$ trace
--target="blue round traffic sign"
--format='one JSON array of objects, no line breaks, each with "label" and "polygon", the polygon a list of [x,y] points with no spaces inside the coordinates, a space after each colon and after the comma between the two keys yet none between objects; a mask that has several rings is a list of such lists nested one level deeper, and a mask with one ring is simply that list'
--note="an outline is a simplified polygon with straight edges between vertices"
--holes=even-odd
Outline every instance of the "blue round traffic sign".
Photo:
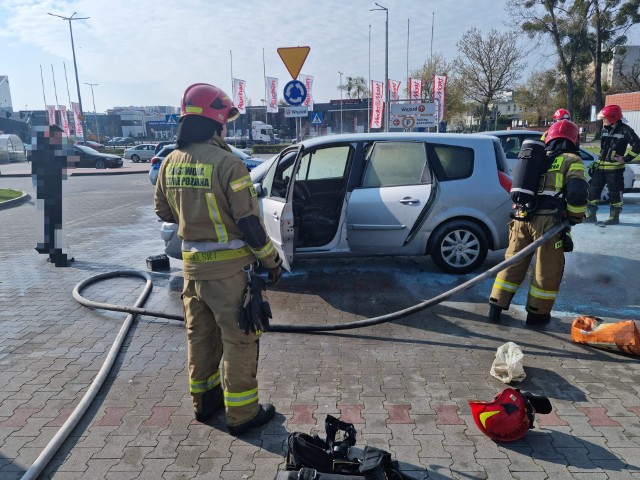
[{"label": "blue round traffic sign", "polygon": [[297,80],[292,80],[287,83],[284,88],[284,92],[283,92],[285,101],[290,105],[295,106],[299,106],[303,103],[306,98],[307,94],[307,90],[304,84]]}]

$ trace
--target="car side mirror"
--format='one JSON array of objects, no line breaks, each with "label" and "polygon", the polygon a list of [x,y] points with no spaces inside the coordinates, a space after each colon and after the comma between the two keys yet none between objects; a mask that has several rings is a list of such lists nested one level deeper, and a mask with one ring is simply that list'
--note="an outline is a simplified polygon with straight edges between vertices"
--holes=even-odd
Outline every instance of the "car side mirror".
[{"label": "car side mirror", "polygon": [[256,192],[257,196],[258,197],[262,197],[264,193],[264,191],[261,183],[255,183],[253,186]]}]

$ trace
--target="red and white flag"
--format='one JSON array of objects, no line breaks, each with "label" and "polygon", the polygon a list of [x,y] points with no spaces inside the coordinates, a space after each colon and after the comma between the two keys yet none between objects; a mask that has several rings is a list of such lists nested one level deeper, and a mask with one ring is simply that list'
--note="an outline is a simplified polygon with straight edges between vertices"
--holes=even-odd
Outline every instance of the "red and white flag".
[{"label": "red and white flag", "polygon": [[313,104],[314,106],[312,94],[313,77],[311,76],[300,74],[298,78],[305,86],[307,91],[307,95],[305,99],[302,104],[303,106],[307,106],[309,111],[313,111]]},{"label": "red and white flag", "polygon": [[234,78],[233,81],[234,89],[233,87],[234,95],[233,101],[240,114],[246,114],[246,82],[243,80]]},{"label": "red and white flag", "polygon": [[70,138],[70,129],[66,106],[63,105],[59,105],[59,109],[61,120],[61,125],[65,135]]},{"label": "red and white flag", "polygon": [[382,82],[371,80],[371,87],[372,97],[370,121],[370,128],[382,128],[384,103],[384,82]]},{"label": "red and white flag", "polygon": [[49,125],[56,125],[55,105],[47,105],[47,107],[48,121]]},{"label": "red and white flag", "polygon": [[409,97],[410,101],[420,101],[422,98],[422,79],[417,79],[409,78]]},{"label": "red and white flag", "polygon": [[278,79],[271,77],[266,77],[266,89],[267,93],[266,108],[267,113],[278,113],[278,106],[277,102],[278,100],[277,96],[278,86]]},{"label": "red and white flag", "polygon": [[388,88],[389,88],[390,100],[397,101],[400,99],[399,96],[399,91],[401,83],[400,81],[397,81],[389,79],[389,83]]},{"label": "red and white flag", "polygon": [[76,139],[82,139],[84,135],[83,134],[83,128],[82,124],[81,117],[80,107],[78,103],[72,102],[71,105],[73,113],[75,130],[75,135]]},{"label": "red and white flag", "polygon": [[445,92],[447,80],[447,76],[442,76],[434,75],[433,80],[433,98],[436,105],[436,109],[435,113],[437,123],[444,120],[445,112]]}]

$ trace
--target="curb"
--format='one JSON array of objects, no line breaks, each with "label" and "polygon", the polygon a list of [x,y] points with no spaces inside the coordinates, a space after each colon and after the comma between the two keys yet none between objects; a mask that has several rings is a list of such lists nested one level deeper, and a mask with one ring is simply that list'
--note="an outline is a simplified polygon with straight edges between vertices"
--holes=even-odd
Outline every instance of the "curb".
[{"label": "curb", "polygon": [[[95,176],[118,175],[145,174],[148,174],[148,169],[147,171],[141,170],[143,171],[123,171],[113,172],[109,171],[101,172],[74,172],[68,173],[68,176]],[[30,173],[8,173],[4,174],[0,174],[0,178],[11,178],[26,177],[30,177],[33,175]]]},{"label": "curb", "polygon": [[2,202],[0,202],[0,210],[8,208],[19,205],[25,202],[31,198],[30,194],[24,192],[23,191],[21,196],[13,199]]}]

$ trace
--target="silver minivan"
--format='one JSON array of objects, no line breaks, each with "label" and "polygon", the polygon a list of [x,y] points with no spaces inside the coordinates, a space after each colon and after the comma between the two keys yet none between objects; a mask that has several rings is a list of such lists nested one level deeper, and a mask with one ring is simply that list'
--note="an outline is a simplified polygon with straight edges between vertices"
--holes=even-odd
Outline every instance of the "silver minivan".
[{"label": "silver minivan", "polygon": [[[424,133],[365,133],[316,137],[287,148],[251,171],[267,232],[289,270],[295,258],[314,258],[331,256],[430,255],[435,264],[445,272],[463,274],[473,271],[481,265],[489,251],[507,248],[511,179],[504,154],[498,139],[482,135]],[[182,254],[174,249],[179,245],[169,225],[164,225],[162,238],[175,244],[167,253],[178,258]]]}]

